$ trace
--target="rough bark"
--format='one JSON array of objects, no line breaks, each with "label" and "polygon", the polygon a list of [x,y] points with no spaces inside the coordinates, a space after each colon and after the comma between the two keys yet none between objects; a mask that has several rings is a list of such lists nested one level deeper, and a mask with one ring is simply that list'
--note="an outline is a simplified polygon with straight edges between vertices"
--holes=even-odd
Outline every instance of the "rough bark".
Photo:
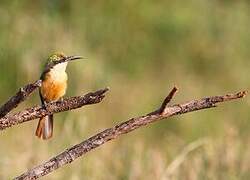
[{"label": "rough bark", "polygon": [[46,104],[46,107],[40,106],[36,106],[22,111],[14,114],[8,115],[2,118],[0,118],[0,130],[3,130],[12,126],[15,125],[35,119],[39,118],[56,113],[64,111],[66,111],[74,109],[79,108],[86,105],[95,104],[101,102],[104,97],[105,97],[105,93],[110,89],[106,88],[105,89],[97,90],[99,91],[89,93],[83,96],[79,96],[63,99],[65,100],[50,103]]},{"label": "rough bark", "polygon": [[35,90],[39,87],[41,86],[41,80],[37,80],[36,82],[29,84],[19,89],[19,91],[12,97],[3,105],[0,108],[0,118],[4,117],[7,114],[12,110],[15,108],[22,102]]},{"label": "rough bark", "polygon": [[144,116],[137,117],[121,123],[111,128],[105,130],[76,145],[68,149],[44,163],[29,170],[23,174],[15,178],[17,180],[25,180],[36,179],[40,177],[44,176],[65,165],[72,162],[79,157],[83,156],[88,152],[92,150],[113,139],[115,139],[121,135],[132,131],[153,122],[176,115],[178,115],[207,108],[216,107],[216,104],[219,103],[244,97],[247,93],[244,91],[233,94],[229,94],[222,96],[216,96],[208,97],[197,100],[193,100],[185,103],[169,106],[167,106],[170,101],[174,95],[177,89],[175,87],[165,99],[159,109],[148,114]]}]

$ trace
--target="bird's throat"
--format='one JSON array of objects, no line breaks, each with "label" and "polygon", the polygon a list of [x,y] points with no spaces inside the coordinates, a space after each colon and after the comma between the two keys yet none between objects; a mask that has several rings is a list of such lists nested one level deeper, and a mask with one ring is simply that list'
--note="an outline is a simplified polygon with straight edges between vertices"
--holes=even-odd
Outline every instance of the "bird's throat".
[{"label": "bird's throat", "polygon": [[67,62],[63,63],[61,63],[54,66],[51,70],[52,71],[61,72],[65,72],[67,67]]},{"label": "bird's throat", "polygon": [[48,73],[48,74],[52,80],[53,79],[55,81],[61,81],[61,77],[62,79],[64,75],[65,77],[66,71],[67,63],[60,63],[62,64],[58,64],[51,69]]}]

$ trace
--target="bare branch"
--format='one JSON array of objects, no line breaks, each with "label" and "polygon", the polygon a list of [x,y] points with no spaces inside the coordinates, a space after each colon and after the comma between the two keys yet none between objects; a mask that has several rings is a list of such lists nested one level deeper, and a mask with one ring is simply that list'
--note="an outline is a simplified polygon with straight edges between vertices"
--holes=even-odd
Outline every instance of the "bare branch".
[{"label": "bare branch", "polygon": [[31,84],[29,84],[21,88],[20,89],[15,95],[8,100],[5,104],[0,107],[0,118],[4,117],[7,114],[12,110],[15,108],[22,102],[35,90],[39,87],[41,86],[41,80],[37,80],[37,81]]},{"label": "bare branch", "polygon": [[99,91],[89,93],[83,96],[79,96],[75,97],[67,98],[62,101],[59,101],[46,104],[46,107],[38,106],[33,107],[14,114],[12,115],[7,115],[4,117],[0,119],[0,130],[3,130],[9,127],[38,118],[44,117],[44,116],[64,111],[67,111],[73,109],[79,108],[85,105],[95,104],[101,102],[104,97],[105,97],[105,93],[110,89],[106,88],[105,89],[97,90]]},{"label": "bare branch", "polygon": [[166,97],[163,102],[160,108],[157,110],[146,115],[160,114],[164,113],[164,112],[167,108],[168,105],[178,90],[177,86],[176,88],[175,86]]},{"label": "bare branch", "polygon": [[165,99],[162,104],[160,110],[159,114],[160,113],[164,113],[164,112],[167,107],[167,106],[170,102],[175,94],[178,90],[178,88],[176,87],[174,87],[169,94]]},{"label": "bare branch", "polygon": [[[121,135],[132,131],[138,128],[153,122],[172,116],[208,108],[215,107],[217,103],[223,102],[235,99],[242,98],[246,95],[246,90],[235,94],[230,94],[223,96],[217,96],[209,97],[198,100],[193,100],[186,103],[170,106],[166,108],[164,106],[164,111],[162,112],[158,110],[148,114],[149,115],[133,118],[127,121],[113,127],[105,130],[74,146],[68,149],[44,163],[38,166],[15,178],[17,180],[25,180],[36,179],[54,171],[55,170],[73,161],[77,158],[96,148],[109,141],[116,138]],[[169,96],[164,104],[168,104],[171,99],[176,91],[177,90],[172,90]]]}]

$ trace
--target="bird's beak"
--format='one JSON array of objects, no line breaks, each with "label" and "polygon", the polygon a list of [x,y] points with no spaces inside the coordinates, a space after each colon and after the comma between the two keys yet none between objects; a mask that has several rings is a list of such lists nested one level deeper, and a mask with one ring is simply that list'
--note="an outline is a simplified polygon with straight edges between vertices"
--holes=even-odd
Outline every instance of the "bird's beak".
[{"label": "bird's beak", "polygon": [[82,57],[82,56],[69,56],[65,57],[65,58],[58,61],[55,61],[50,64],[49,64],[47,68],[50,69],[54,67],[56,65],[60,63],[63,63],[75,60],[80,59],[87,59]]},{"label": "bird's beak", "polygon": [[65,60],[66,61],[70,61],[80,59],[86,59],[81,56],[67,56]]}]

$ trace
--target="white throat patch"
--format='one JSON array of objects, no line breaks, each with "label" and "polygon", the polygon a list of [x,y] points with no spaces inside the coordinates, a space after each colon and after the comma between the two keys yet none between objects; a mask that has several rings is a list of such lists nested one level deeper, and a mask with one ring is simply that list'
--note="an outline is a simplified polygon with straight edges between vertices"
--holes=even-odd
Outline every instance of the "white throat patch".
[{"label": "white throat patch", "polygon": [[67,63],[69,62],[64,62],[66,63],[61,63],[54,66],[51,70],[52,71],[61,72],[65,72],[66,71]]},{"label": "white throat patch", "polygon": [[66,80],[67,80],[67,76],[66,72],[67,62],[63,63],[61,63],[56,65],[51,69],[49,73],[51,77],[54,81],[61,82],[62,82]]}]

